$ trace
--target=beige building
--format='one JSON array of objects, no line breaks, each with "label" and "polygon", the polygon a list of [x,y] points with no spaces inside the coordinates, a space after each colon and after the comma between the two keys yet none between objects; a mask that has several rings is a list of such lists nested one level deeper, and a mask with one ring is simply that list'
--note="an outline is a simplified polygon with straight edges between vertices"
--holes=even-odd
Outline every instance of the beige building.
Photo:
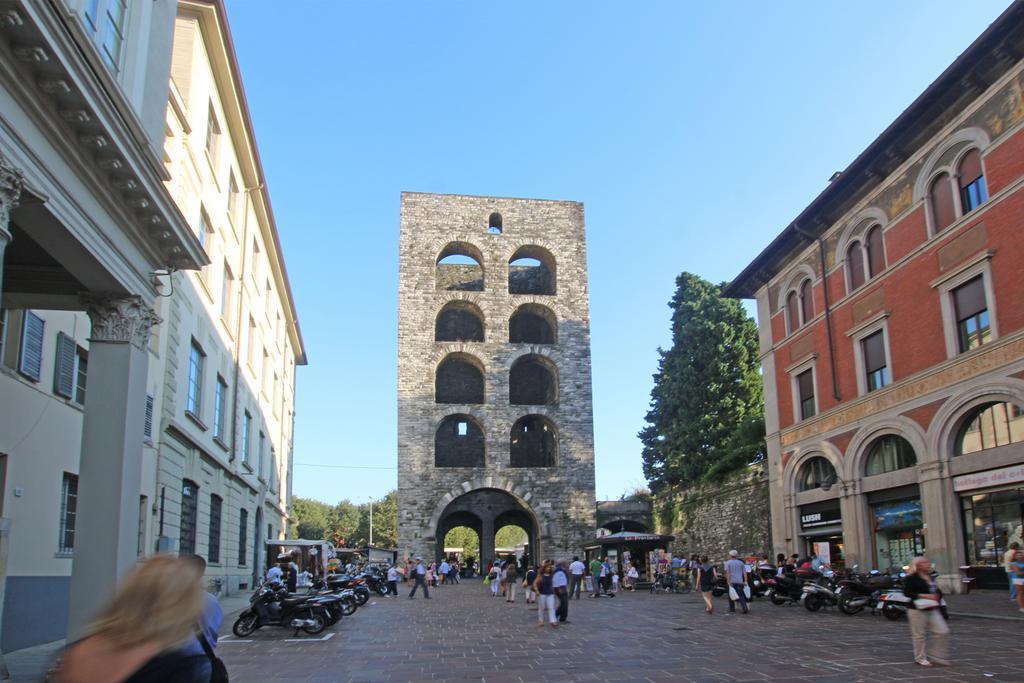
[{"label": "beige building", "polygon": [[[306,362],[263,174],[221,2],[66,0],[50,3],[25,0],[5,4],[0,13],[0,252],[3,256],[0,351],[0,649],[7,651],[63,637],[83,623],[139,557],[158,550],[195,552],[209,559],[211,584],[225,592],[249,585],[261,568],[263,540],[286,529],[290,485],[295,366]],[[28,608],[48,619],[18,619]]]}]

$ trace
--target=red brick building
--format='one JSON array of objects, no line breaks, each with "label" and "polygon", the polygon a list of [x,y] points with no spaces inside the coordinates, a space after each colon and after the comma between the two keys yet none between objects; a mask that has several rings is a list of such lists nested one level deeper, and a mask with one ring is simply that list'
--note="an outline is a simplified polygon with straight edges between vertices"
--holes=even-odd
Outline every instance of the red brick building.
[{"label": "red brick building", "polygon": [[1024,13],[1024,2],[1016,2],[786,228],[726,289],[729,296],[757,299],[765,390],[774,543],[776,552],[827,552],[832,562],[886,569],[925,551],[936,562],[948,588],[959,585],[960,566],[969,565],[981,585],[1006,585],[999,559],[1009,543],[1021,540],[1024,511]]}]

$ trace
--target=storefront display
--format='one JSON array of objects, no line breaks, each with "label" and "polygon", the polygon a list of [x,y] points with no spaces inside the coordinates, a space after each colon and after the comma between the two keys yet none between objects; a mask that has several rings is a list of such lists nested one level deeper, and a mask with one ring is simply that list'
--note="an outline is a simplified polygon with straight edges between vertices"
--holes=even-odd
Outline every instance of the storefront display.
[{"label": "storefront display", "polygon": [[1002,557],[1011,542],[1024,543],[1021,530],[1024,525],[1024,487],[1005,490],[970,494],[961,496],[964,525],[966,552],[968,564],[974,567],[979,587],[1005,586],[1006,580],[1001,564]]},{"label": "storefront display", "polygon": [[804,541],[804,552],[808,555],[815,554],[823,558],[827,555],[831,566],[835,568],[845,567],[844,549],[842,531],[842,519],[838,499],[801,506],[800,513],[801,535]]},{"label": "storefront display", "polygon": [[924,540],[922,532],[922,511],[920,499],[914,498],[879,503],[872,506],[872,515],[874,519],[876,568],[884,572],[894,568],[898,570],[908,565],[913,558],[924,554]]}]

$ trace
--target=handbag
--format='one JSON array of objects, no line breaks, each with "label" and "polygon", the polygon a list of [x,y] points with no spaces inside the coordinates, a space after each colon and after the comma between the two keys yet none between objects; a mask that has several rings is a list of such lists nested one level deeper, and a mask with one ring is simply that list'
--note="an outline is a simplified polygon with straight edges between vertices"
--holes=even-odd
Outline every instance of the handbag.
[{"label": "handbag", "polygon": [[491,578],[489,574],[485,576],[483,583],[485,586],[489,586],[491,582]]},{"label": "handbag", "polygon": [[730,584],[728,591],[730,600],[734,601],[738,601],[739,597],[734,587]]},{"label": "handbag", "polygon": [[744,588],[744,597],[748,600],[752,599],[751,598],[751,590],[749,585],[745,585]]},{"label": "handbag", "polygon": [[202,632],[197,633],[197,638],[211,664],[211,672],[210,683],[229,683],[229,678],[226,666],[222,660],[215,655],[211,646]]}]

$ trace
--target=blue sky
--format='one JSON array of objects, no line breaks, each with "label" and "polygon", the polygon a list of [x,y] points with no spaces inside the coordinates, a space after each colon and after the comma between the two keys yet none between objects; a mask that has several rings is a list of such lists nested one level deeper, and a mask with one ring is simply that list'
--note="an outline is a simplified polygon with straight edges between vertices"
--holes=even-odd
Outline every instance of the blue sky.
[{"label": "blue sky", "polygon": [[402,190],[578,200],[585,203],[590,277],[597,483],[598,498],[614,498],[643,481],[637,432],[643,427],[659,347],[670,344],[668,303],[677,273],[689,270],[715,282],[730,279],[824,188],[830,175],[848,164],[1009,5],[1009,0],[864,2],[481,2],[295,1],[284,11],[280,0],[228,0],[229,16],[311,364],[298,372],[294,493],[331,502],[381,496],[396,485],[397,284],[399,201]]}]

